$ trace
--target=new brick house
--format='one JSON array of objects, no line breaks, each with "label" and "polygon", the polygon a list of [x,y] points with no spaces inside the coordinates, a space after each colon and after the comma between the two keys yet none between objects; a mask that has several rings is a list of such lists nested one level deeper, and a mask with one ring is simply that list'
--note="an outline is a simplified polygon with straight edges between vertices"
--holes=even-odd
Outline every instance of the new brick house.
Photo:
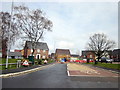
[{"label": "new brick house", "polygon": [[66,58],[68,61],[70,58],[70,50],[68,49],[56,49],[55,53],[55,57],[57,61],[60,61],[61,59]]},{"label": "new brick house", "polygon": [[120,49],[114,49],[112,53],[113,60],[116,62],[120,62]]},{"label": "new brick house", "polygon": [[[36,42],[36,46],[35,50],[34,55],[33,55],[35,59],[48,59],[49,48],[48,47],[47,43],[40,42]],[[30,41],[26,41],[24,49],[24,57],[27,58],[29,57],[27,56],[31,56],[33,51],[32,46],[32,42]]]},{"label": "new brick house", "polygon": [[[84,50],[86,51],[82,51],[82,58],[85,59],[90,59],[95,60],[96,58],[96,56],[95,51],[89,50]],[[106,51],[105,52],[104,50],[105,54],[103,52],[102,56],[103,55],[102,57],[112,58],[112,51],[110,50]]]},{"label": "new brick house", "polygon": [[70,59],[73,60],[77,60],[81,57],[80,56],[75,54],[71,54],[71,55]]},{"label": "new brick house", "polygon": [[90,59],[95,60],[95,51],[87,50],[83,51],[82,52],[82,58],[85,59]]}]

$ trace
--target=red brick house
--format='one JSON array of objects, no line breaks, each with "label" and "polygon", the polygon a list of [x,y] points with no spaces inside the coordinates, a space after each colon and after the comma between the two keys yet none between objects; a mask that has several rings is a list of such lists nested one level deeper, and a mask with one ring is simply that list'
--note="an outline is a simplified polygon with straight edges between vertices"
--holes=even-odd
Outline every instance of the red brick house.
[{"label": "red brick house", "polygon": [[[47,58],[48,60],[48,55],[49,49],[47,45],[47,43],[40,42],[36,42],[36,48],[33,56],[34,56],[35,59],[46,59]],[[29,57],[27,56],[31,56],[33,51],[32,49],[32,45],[31,41],[26,41],[24,49],[24,57],[27,58]]]},{"label": "red brick house", "polygon": [[112,53],[112,57],[115,62],[120,62],[120,49],[114,49]]},{"label": "red brick house", "polygon": [[21,52],[23,50],[16,50],[15,48],[14,52]]},{"label": "red brick house", "polygon": [[84,51],[82,51],[82,58],[85,59],[90,59],[95,60],[95,55],[96,57],[95,52],[96,51],[86,50]]},{"label": "red brick house", "polygon": [[55,54],[55,58],[58,62],[59,61],[63,58],[66,58],[67,60],[70,59],[70,50],[68,49],[56,49]]},{"label": "red brick house", "polygon": [[[96,56],[95,51],[89,50],[84,50],[86,51],[82,51],[82,58],[85,59],[90,59],[95,60],[96,58]],[[104,58],[105,57],[111,58],[112,56],[112,51],[110,50],[106,51],[105,52],[104,50],[105,54],[104,53],[102,54]]]},{"label": "red brick house", "polygon": [[79,60],[80,56],[75,54],[71,54],[71,55],[70,59],[73,60]]}]

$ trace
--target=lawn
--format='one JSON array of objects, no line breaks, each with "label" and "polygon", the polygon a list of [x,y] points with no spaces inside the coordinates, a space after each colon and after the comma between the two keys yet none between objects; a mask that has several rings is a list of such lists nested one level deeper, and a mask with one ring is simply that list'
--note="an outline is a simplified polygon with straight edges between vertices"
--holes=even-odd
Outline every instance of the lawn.
[{"label": "lawn", "polygon": [[[8,63],[17,63],[17,60],[23,60],[21,59],[8,59]],[[0,64],[5,64],[6,63],[6,59],[4,58],[0,60]]]},{"label": "lawn", "polygon": [[[19,59],[10,59],[9,58],[8,63],[17,63],[17,60]],[[8,65],[8,69],[16,69],[17,67],[17,65]],[[1,59],[0,62],[0,64],[4,64],[6,63],[6,59]],[[3,65],[5,66],[0,66],[0,70],[5,70],[5,67],[7,66]],[[33,60],[37,63],[34,64],[39,65],[38,63],[40,60],[35,59]],[[54,60],[50,60],[49,58],[48,63],[50,63],[54,62]],[[41,66],[43,63],[44,65],[44,60],[41,60]],[[21,60],[20,58],[19,60]],[[21,66],[22,68],[22,65]]]},{"label": "lawn", "polygon": [[[18,59],[8,59],[8,63],[17,63],[17,61]],[[8,69],[16,69],[17,67],[17,65],[8,65]],[[6,59],[5,58],[1,58],[3,59],[0,59],[0,64],[5,64],[6,63]],[[5,66],[0,66],[0,70],[5,70],[6,66],[4,65]],[[20,60],[21,59],[19,59],[19,60]]]},{"label": "lawn", "polygon": [[[8,65],[8,69],[16,69],[18,67],[15,65]],[[5,70],[6,66],[4,65],[5,66],[0,66],[0,70]]]},{"label": "lawn", "polygon": [[94,62],[90,62],[92,63],[85,63],[88,64],[92,64],[94,66],[100,66],[101,67],[113,69],[120,70],[120,64],[116,64],[106,63],[102,63],[98,62],[98,64],[94,64]]}]

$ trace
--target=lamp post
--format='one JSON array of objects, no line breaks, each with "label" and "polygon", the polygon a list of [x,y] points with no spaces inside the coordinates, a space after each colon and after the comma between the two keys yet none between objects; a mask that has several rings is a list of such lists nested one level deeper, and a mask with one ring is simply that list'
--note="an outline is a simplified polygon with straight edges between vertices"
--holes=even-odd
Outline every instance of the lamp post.
[{"label": "lamp post", "polygon": [[[10,45],[11,47],[10,42],[10,34],[8,32],[8,34],[7,47],[7,51],[6,64],[6,70],[8,67],[8,57],[10,49]],[[12,20],[13,14],[13,2],[12,0],[11,13],[10,23],[10,27],[8,31],[9,32],[11,29]]]}]

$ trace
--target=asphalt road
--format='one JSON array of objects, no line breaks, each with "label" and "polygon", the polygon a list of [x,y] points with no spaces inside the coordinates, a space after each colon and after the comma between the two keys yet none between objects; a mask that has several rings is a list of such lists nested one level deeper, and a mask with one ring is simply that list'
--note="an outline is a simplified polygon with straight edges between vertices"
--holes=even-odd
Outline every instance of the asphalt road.
[{"label": "asphalt road", "polygon": [[36,72],[34,72],[24,75],[13,77],[7,78],[3,78],[2,81],[2,88],[118,88],[118,78],[114,77],[90,77],[86,76],[88,77],[80,76],[68,76],[67,73],[67,65],[65,64],[60,64],[58,63],[54,65],[49,67]]}]

